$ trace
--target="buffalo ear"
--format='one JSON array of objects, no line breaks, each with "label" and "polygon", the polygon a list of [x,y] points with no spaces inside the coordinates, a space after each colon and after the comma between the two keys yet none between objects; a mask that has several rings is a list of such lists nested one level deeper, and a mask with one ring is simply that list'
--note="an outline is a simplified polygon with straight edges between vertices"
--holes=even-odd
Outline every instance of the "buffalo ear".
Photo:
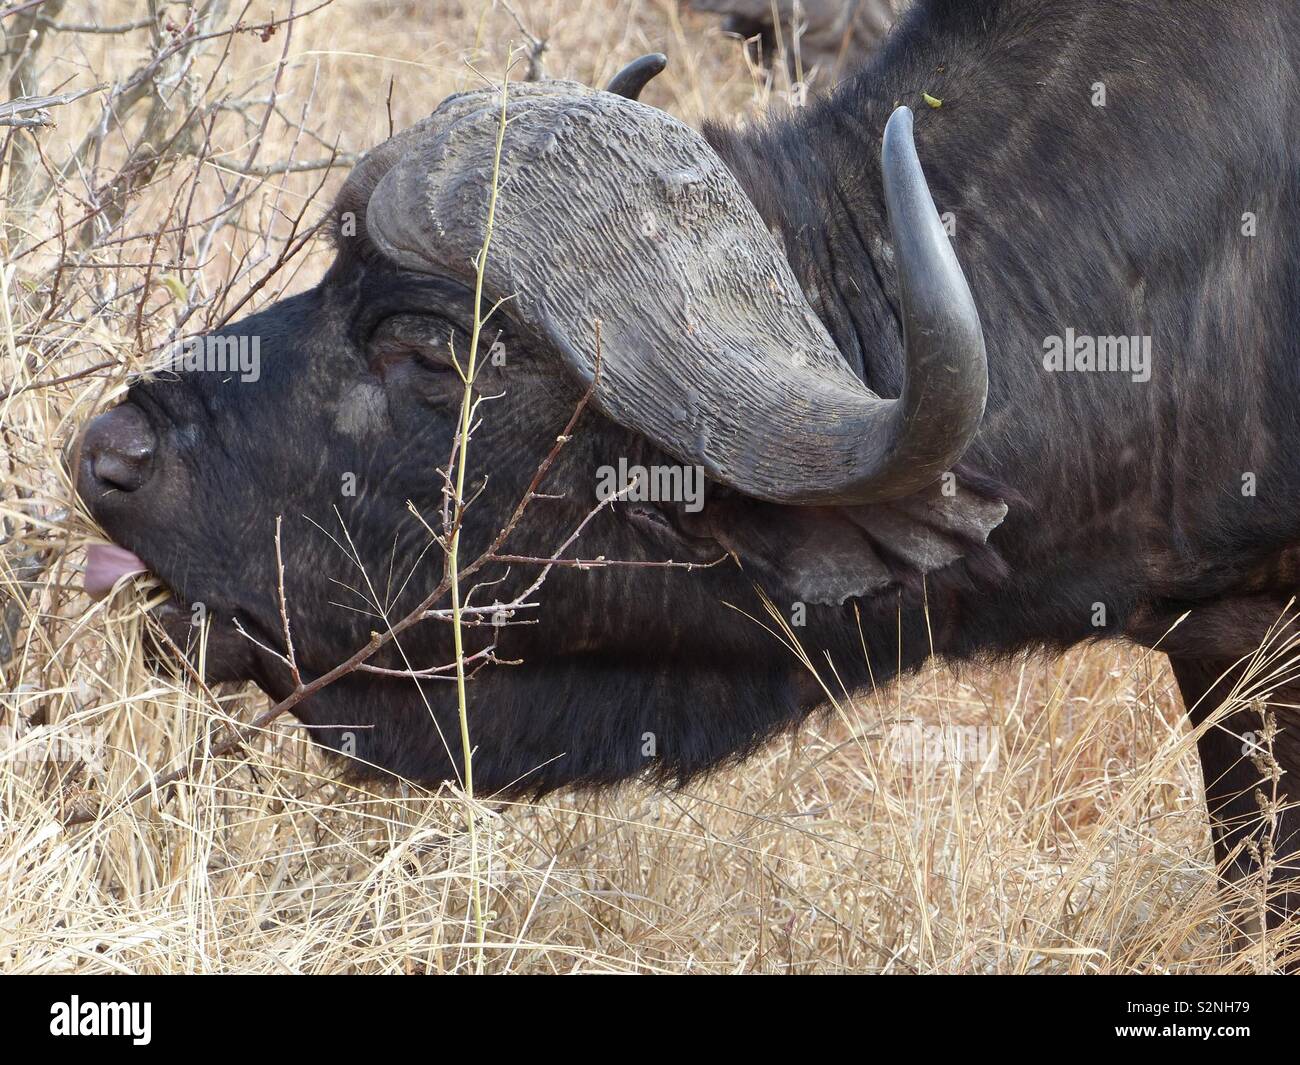
[{"label": "buffalo ear", "polygon": [[731,553],[758,583],[790,592],[802,602],[837,606],[851,598],[874,596],[897,588],[919,588],[925,575],[965,558],[974,566],[1001,571],[1002,563],[986,539],[1007,514],[1007,505],[989,488],[973,479],[962,481],[943,479],[931,487],[898,500],[862,506],[796,507],[772,504],[732,494],[713,498],[699,515],[684,515],[690,532],[710,536]]}]

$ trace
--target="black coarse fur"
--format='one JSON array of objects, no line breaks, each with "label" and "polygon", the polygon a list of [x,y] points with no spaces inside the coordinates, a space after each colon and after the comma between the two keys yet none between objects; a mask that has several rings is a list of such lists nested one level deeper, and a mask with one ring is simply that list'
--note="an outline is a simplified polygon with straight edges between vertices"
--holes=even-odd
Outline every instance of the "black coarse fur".
[{"label": "black coarse fur", "polygon": [[[829,97],[758,132],[709,131],[711,141],[785,245],[797,278],[849,361],[880,395],[899,395],[903,349],[877,149],[895,103],[915,106],[917,146],[940,210],[954,214],[957,249],[985,323],[991,395],[983,429],[957,472],[964,491],[1007,501],[1011,512],[985,545],[967,542],[963,559],[924,577],[862,532],[861,516],[843,508],[785,508],[711,491],[704,525],[669,505],[610,508],[585,531],[576,553],[618,559],[709,561],[729,550],[728,564],[692,573],[663,569],[556,570],[544,588],[536,623],[501,630],[497,655],[523,664],[483,670],[470,686],[475,782],[482,793],[533,793],[640,777],[677,783],[747,754],[821,704],[823,691],[773,631],[754,582],[786,618],[814,581],[883,561],[893,581],[880,595],[807,608],[807,625],[794,631],[815,662],[829,653],[844,684],[880,683],[936,654],[959,661],[1124,634],[1144,639],[1168,612],[1274,590],[1267,580],[1300,532],[1300,362],[1297,351],[1296,72],[1299,8],[1288,1],[938,0],[916,4],[869,68]],[[309,679],[340,662],[437,583],[441,558],[407,500],[435,527],[461,388],[444,363],[448,339],[464,346],[469,294],[451,283],[400,272],[365,240],[364,203],[402,144],[373,153],[339,198],[338,258],[320,286],[231,328],[263,337],[264,376],[254,385],[198,374],[136,385],[128,398],[148,413],[161,441],[150,483],[129,495],[103,492],[83,473],[81,491],[109,532],[159,572],[186,604],[200,599],[272,645],[280,643],[272,533],[283,515],[287,586],[299,659]],[[501,317],[507,363],[483,368],[484,419],[471,447],[470,482],[485,488],[467,514],[465,558],[492,539],[575,406],[580,390]],[[355,673],[297,708],[317,739],[381,769],[433,784],[461,773],[451,686]],[[634,434],[590,412],[567,448],[510,546],[517,555],[545,555],[592,509],[599,465],[669,462]],[[1120,373],[1049,373],[1043,368],[1044,339],[1070,329],[1093,336],[1151,336],[1151,380]],[[413,630],[377,664],[419,669],[451,661],[448,628],[432,621]],[[243,644],[216,660],[277,696],[289,690],[283,666]],[[374,339],[394,315],[417,320],[427,339],[395,354]],[[506,598],[533,574],[496,566],[481,598]],[[1242,235],[1242,213],[1258,216],[1258,235]],[[1256,476],[1257,495],[1241,494],[1245,473]]]},{"label": "black coarse fur", "polygon": [[[789,257],[840,346],[875,390],[897,395],[903,364],[877,150],[885,122],[897,102],[915,107],[917,147],[939,210],[955,217],[955,245],[980,308],[990,360],[990,399],[982,433],[965,460],[1009,483],[1022,499],[993,538],[1015,579],[977,609],[992,646],[1070,645],[1085,635],[1078,622],[1093,601],[1109,606],[1107,632],[1123,632],[1132,612],[1162,601],[1205,602],[1232,592],[1257,567],[1295,542],[1299,528],[1297,281],[1296,47],[1300,44],[1300,8],[1275,2],[1188,4],[1165,0],[1057,4],[1023,0],[923,0],[909,11],[871,67],[830,96],[759,132],[706,131],[762,212],[783,234]],[[1094,336],[1149,334],[1153,351],[1151,381],[1137,384],[1124,373],[1045,373],[1043,341],[1068,329]],[[1243,498],[1243,473],[1270,487]],[[1259,220],[1256,236],[1242,233],[1247,211]],[[923,103],[921,92],[943,101],[937,110]]]}]

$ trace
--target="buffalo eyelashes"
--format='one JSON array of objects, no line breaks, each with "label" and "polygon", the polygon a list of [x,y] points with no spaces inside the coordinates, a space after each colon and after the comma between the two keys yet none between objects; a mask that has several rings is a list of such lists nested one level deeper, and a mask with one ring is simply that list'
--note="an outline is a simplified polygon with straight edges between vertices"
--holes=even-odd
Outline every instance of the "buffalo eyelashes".
[{"label": "buffalo eyelashes", "polygon": [[453,374],[457,362],[464,360],[468,350],[469,339],[452,323],[434,316],[404,314],[391,316],[377,325],[368,342],[368,359],[371,370],[385,377],[395,366],[413,361],[428,372]]}]

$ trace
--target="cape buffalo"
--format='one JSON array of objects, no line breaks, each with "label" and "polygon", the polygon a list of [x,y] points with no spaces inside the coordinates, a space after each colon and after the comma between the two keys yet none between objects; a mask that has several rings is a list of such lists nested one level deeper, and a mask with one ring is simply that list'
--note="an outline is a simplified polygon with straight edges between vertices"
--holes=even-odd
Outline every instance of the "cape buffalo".
[{"label": "cape buffalo", "polygon": [[[441,578],[440,518],[464,386],[455,367],[467,351],[498,136],[503,136],[492,242],[482,274],[493,358],[482,358],[462,536],[467,560],[494,540],[589,388],[591,401],[508,540],[512,556],[543,559],[590,516],[568,557],[720,564],[692,572],[658,566],[557,567],[531,613],[469,628],[467,652],[520,663],[479,669],[468,689],[477,790],[510,795],[641,777],[671,784],[738,758],[806,717],[823,699],[811,670],[754,620],[760,587],[782,616],[801,609],[800,643],[848,686],[881,681],[934,655],[960,660],[1120,636],[1167,651],[1193,721],[1216,708],[1300,581],[1300,151],[1300,7],[1287,0],[1202,0],[1192,20],[1176,0],[925,0],[911,7],[875,61],[832,94],[764,129],[695,131],[630,97],[659,63],[650,59],[603,93],[562,81],[510,87],[503,135],[498,89],[462,94],[368,154],[334,204],[336,261],[316,287],[227,328],[197,354],[258,352],[257,367],[202,363],[140,381],[84,433],[79,492],[120,549],[91,552],[88,581],[103,591],[124,573],[147,566],[176,593],[170,622],[181,635],[197,602],[214,622],[205,666],[213,679],[252,679],[275,698],[288,694],[275,533],[281,517],[285,598],[303,679],[321,676],[418,603]],[[462,770],[452,686],[410,675],[453,659],[451,628],[437,616],[408,629],[371,662],[294,707],[315,738],[378,768],[434,783]],[[1284,674],[1199,742],[1217,852],[1231,877],[1251,869],[1267,831],[1281,877],[1295,872],[1300,816],[1289,804],[1261,819],[1256,790],[1271,787],[1267,759],[1245,757],[1243,738],[1274,718],[1284,801],[1300,768],[1299,682]],[[708,485],[702,508],[653,492],[599,506],[603,469],[701,468]],[[538,566],[518,561],[482,568],[473,603],[509,602],[535,579]]]},{"label": "cape buffalo", "polygon": [[791,74],[798,76],[819,65],[832,73],[854,70],[873,53],[905,4],[906,0],[729,0],[689,0],[693,10],[723,15],[722,29],[756,43],[760,59],[768,64],[784,54]]}]

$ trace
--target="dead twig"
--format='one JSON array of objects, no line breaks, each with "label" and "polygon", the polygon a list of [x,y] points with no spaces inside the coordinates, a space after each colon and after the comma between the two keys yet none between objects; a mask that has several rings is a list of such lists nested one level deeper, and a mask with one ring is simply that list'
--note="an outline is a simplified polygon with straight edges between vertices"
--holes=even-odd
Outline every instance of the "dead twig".
[{"label": "dead twig", "polygon": [[524,80],[531,82],[542,81],[544,77],[543,66],[543,55],[548,47],[548,40],[544,38],[539,38],[528,30],[521,17],[508,0],[500,0],[500,4],[511,16],[519,30],[528,41],[528,72]]},{"label": "dead twig", "polygon": [[23,128],[53,127],[55,123],[48,109],[52,107],[64,105],[92,94],[104,91],[108,88],[107,84],[101,84],[90,88],[51,95],[24,97],[0,104],[0,126]]}]

